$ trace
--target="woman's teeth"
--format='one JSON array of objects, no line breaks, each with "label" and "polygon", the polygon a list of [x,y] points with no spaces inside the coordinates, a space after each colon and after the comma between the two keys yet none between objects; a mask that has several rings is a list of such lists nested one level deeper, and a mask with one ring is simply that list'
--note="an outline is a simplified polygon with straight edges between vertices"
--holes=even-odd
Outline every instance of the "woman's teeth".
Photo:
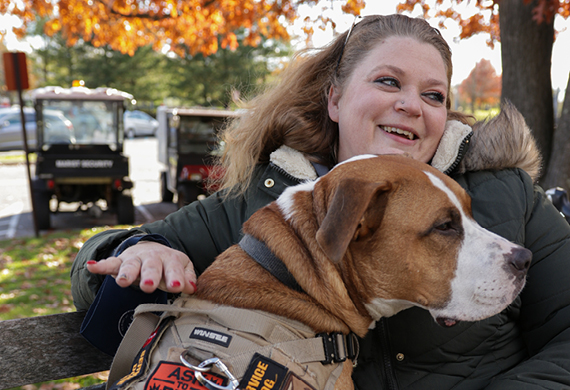
[{"label": "woman's teeth", "polygon": [[389,133],[396,133],[403,136],[409,138],[407,139],[413,140],[415,136],[412,132],[406,131],[398,128],[385,126],[382,126],[383,130]]}]

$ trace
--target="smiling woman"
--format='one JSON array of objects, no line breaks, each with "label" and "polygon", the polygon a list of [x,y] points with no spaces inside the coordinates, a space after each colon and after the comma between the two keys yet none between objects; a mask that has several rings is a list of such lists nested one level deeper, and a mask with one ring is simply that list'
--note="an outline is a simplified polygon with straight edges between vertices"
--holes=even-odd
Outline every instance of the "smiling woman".
[{"label": "smiling woman", "polygon": [[[352,30],[350,37],[345,32],[324,48],[299,53],[272,88],[247,103],[241,116],[230,122],[221,135],[226,147],[219,163],[223,169],[222,190],[203,200],[189,204],[161,221],[128,230],[109,231],[91,238],[77,255],[71,272],[74,303],[82,311],[92,306],[93,320],[105,336],[91,342],[111,351],[118,346],[109,344],[109,332],[118,333],[121,316],[141,303],[167,298],[167,294],[195,293],[196,273],[202,274],[220,253],[243,238],[242,224],[257,210],[275,200],[287,187],[304,182],[307,187],[340,162],[364,153],[404,153],[449,175],[470,194],[472,215],[481,226],[533,252],[527,286],[511,305],[500,313],[480,321],[455,323],[452,317],[441,314],[440,327],[427,310],[413,307],[373,323],[367,336],[360,341],[360,356],[353,377],[357,389],[505,389],[556,388],[569,385],[570,359],[570,289],[570,227],[534,182],[537,173],[523,168],[537,165],[540,159],[529,129],[513,107],[506,105],[496,120],[469,126],[470,119],[451,110],[449,92],[452,73],[450,49],[440,33],[424,20],[398,15],[364,17]],[[343,284],[349,282],[362,225],[345,234],[349,246],[334,254]],[[403,218],[399,214],[388,222],[385,218],[389,197],[364,213],[379,217],[379,224],[419,224],[422,218]],[[426,238],[425,229],[418,235],[412,228],[392,238],[395,246]],[[467,302],[493,296],[495,285],[464,297]],[[412,204],[432,210],[427,200],[417,198],[417,190],[404,194]],[[453,234],[453,226],[445,219],[432,226],[438,234]],[[395,258],[403,270],[409,270],[412,255]],[[291,233],[302,243],[303,222],[291,227]],[[399,286],[426,283],[425,278],[407,278]],[[299,296],[301,301],[315,300],[310,291]],[[353,296],[354,308],[365,314],[366,310]],[[425,261],[441,264],[441,256],[436,254]],[[365,196],[355,184],[351,197]],[[322,227],[324,217],[320,211],[314,223]],[[475,244],[468,257],[479,259]],[[352,213],[340,201],[339,213]],[[466,270],[462,284],[469,284],[471,274]],[[353,176],[370,174],[363,166]],[[380,199],[380,191],[366,196]],[[467,285],[451,287],[463,291]],[[488,145],[496,146],[490,155]]]},{"label": "smiling woman", "polygon": [[[447,117],[446,105],[448,86],[444,62],[436,49],[431,45],[419,42],[412,38],[394,36],[387,39],[373,49],[354,70],[350,78],[342,90],[334,85],[330,88],[328,110],[330,118],[339,125],[339,145],[338,158],[339,162],[356,155],[370,153],[374,154],[407,153],[416,159],[427,163],[433,156],[443,133]],[[406,56],[397,55],[403,51],[410,54]]]}]

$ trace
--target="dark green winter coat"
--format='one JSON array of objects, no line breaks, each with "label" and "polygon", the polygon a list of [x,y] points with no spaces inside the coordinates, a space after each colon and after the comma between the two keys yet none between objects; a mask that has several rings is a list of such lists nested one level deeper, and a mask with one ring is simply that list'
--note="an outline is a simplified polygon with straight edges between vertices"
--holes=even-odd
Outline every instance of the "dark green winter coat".
[{"label": "dark green winter coat", "polygon": [[[456,166],[454,154],[452,168],[461,173],[452,175],[471,195],[474,218],[484,227],[531,250],[533,257],[526,287],[513,304],[503,312],[489,319],[472,323],[463,322],[451,328],[440,328],[426,310],[418,308],[408,309],[390,318],[382,318],[360,344],[361,352],[354,374],[355,385],[359,390],[398,389],[557,389],[570,388],[570,227],[546,198],[542,190],[533,184],[533,179],[520,166],[535,176],[538,157],[533,146],[527,148],[528,129],[494,128],[491,122],[487,128],[476,129],[471,148],[460,166]],[[307,179],[308,163],[300,153],[284,148],[270,164],[259,165],[251,186],[243,197],[224,199],[217,194],[183,208],[162,221],[146,224],[136,229],[107,231],[88,240],[76,258],[71,273],[73,298],[78,309],[87,309],[94,298],[103,278],[85,270],[86,260],[106,258],[128,236],[143,233],[159,233],[166,237],[175,248],[188,254],[200,274],[218,254],[241,238],[240,226],[257,209],[274,200],[286,187]],[[460,142],[449,142],[456,150],[463,149],[468,138],[462,133]],[[491,129],[505,139],[488,134],[485,130]],[[498,144],[487,143],[489,136]],[[519,132],[527,132],[515,140]]]}]

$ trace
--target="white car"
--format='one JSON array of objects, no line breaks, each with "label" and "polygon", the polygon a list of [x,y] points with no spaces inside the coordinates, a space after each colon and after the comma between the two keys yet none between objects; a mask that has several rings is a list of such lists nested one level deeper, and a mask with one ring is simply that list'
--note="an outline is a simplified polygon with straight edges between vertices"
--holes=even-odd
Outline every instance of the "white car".
[{"label": "white car", "polygon": [[124,114],[124,126],[126,137],[131,138],[139,136],[154,136],[158,128],[158,121],[148,114],[142,111],[134,110],[136,111],[126,111]]}]

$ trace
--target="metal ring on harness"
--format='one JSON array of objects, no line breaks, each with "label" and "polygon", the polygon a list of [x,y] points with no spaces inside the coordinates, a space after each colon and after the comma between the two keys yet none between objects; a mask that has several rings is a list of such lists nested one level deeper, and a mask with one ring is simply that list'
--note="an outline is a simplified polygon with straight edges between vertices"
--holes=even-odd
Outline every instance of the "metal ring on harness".
[{"label": "metal ring on harness", "polygon": [[[211,358],[204,361],[197,366],[190,364],[183,356],[187,354],[186,350],[180,357],[180,359],[184,365],[194,370],[196,379],[204,386],[211,390],[236,390],[239,384],[236,378],[231,373],[225,364],[218,358]],[[229,382],[227,386],[222,386],[210,381],[201,374],[210,371],[213,365],[214,365],[227,377]]]},{"label": "metal ring on harness", "polygon": [[190,363],[186,360],[185,355],[188,355],[188,351],[186,350],[180,355],[180,359],[183,364],[197,372],[206,372],[210,371],[210,367],[204,368],[200,366],[195,366]]}]

